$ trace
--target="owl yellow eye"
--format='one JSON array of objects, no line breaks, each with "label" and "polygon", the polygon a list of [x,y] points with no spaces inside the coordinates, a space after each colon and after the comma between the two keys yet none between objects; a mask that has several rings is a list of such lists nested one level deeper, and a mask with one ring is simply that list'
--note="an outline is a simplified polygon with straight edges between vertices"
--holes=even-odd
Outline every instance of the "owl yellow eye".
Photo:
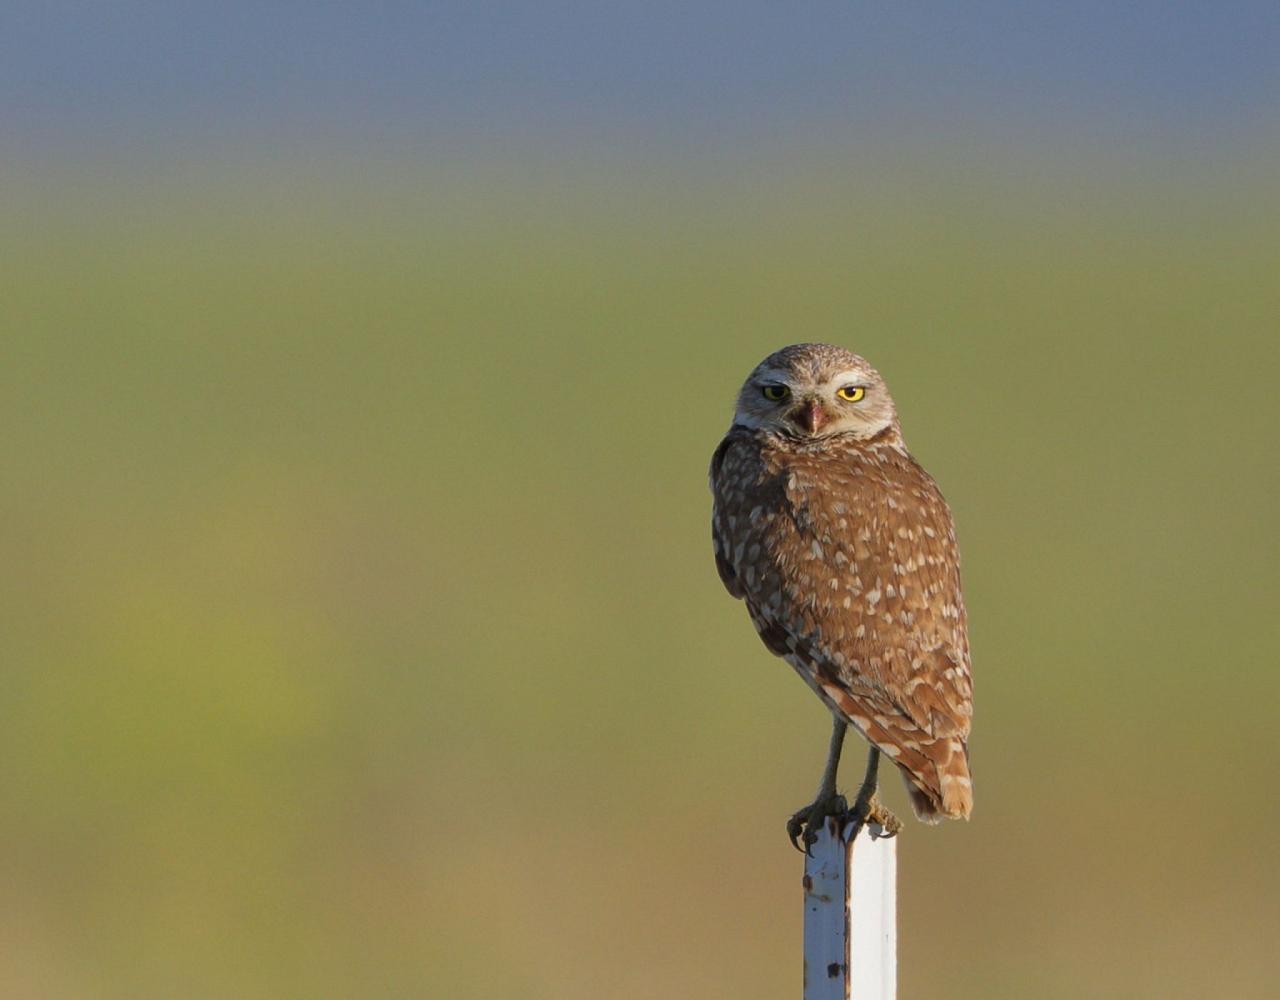
[{"label": "owl yellow eye", "polygon": [[789,394],[789,389],[786,385],[780,384],[770,384],[762,386],[762,392],[765,398],[775,402],[786,398]]},{"label": "owl yellow eye", "polygon": [[838,390],[837,394],[841,399],[851,402],[857,402],[864,398],[865,394],[865,388],[858,386],[845,386]]}]

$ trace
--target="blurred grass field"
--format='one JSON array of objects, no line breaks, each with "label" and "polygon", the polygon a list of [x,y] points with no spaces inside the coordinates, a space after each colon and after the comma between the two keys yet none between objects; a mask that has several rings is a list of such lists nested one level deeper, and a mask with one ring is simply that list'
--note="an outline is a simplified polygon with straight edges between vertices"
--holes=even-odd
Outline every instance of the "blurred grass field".
[{"label": "blurred grass field", "polygon": [[796,996],[799,988],[800,862],[785,841],[783,819],[814,791],[826,746],[824,710],[787,668],[767,654],[712,569],[705,470],[743,376],[767,351],[796,340],[833,340],[867,355],[890,380],[910,445],[943,486],[958,518],[974,647],[976,816],[970,824],[908,829],[901,842],[901,979],[905,997],[1267,997],[1280,975],[1276,708],[1280,700],[1277,546],[1280,203],[1274,183],[1254,173],[1212,184],[1073,181],[936,183],[926,173],[634,173],[584,188],[549,171],[534,178],[281,175],[208,180],[8,179],[0,251],[6,451],[0,599],[6,695],[0,702],[1,996],[62,998],[499,997],[515,999]]}]

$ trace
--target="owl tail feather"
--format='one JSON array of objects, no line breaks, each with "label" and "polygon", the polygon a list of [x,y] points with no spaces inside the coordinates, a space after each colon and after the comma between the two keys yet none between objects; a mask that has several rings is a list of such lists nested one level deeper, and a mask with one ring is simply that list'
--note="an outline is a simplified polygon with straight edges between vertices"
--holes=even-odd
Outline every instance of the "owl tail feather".
[{"label": "owl tail feather", "polygon": [[[962,740],[955,738],[947,740],[940,740],[928,747],[926,754],[933,766],[921,775],[905,767],[900,768],[913,810],[920,821],[930,824],[938,824],[943,818],[968,819],[972,810],[973,801],[971,776],[969,769],[967,744]],[[935,772],[926,776],[928,770]]]}]

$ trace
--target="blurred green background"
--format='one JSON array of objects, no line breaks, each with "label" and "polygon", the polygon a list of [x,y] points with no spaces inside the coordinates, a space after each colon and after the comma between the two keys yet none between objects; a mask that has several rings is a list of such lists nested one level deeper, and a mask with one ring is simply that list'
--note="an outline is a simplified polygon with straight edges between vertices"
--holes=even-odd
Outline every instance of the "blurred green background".
[{"label": "blurred green background", "polygon": [[802,191],[765,169],[720,193],[655,167],[634,205],[565,180],[506,187],[506,201],[464,181],[384,175],[372,214],[312,186],[261,176],[248,196],[211,188],[52,205],[30,184],[5,230],[0,290],[8,320],[2,417],[9,434],[1,574],[6,689],[0,738],[5,879],[0,994],[18,997],[622,997],[795,995],[799,973],[800,861],[784,840],[783,818],[812,794],[826,746],[824,711],[722,591],[709,555],[706,468],[742,376],[771,348],[803,338],[830,339],[865,352],[891,380],[910,444],[943,485],[959,520],[975,651],[977,812],[971,824],[908,828],[901,842],[902,987],[908,996],[1266,996],[1276,974],[1276,539],[1277,210],[1274,187],[1221,196],[1071,188],[1012,191],[993,177],[964,189],[885,169],[878,184],[812,175]]},{"label": "blurred green background", "polygon": [[[864,353],[889,379],[911,448],[939,481],[958,519],[975,653],[974,821],[907,829],[900,842],[900,979],[903,997],[1270,997],[1280,976],[1278,579],[1280,202],[1274,129],[1245,125],[1219,146],[1214,103],[1162,120],[1113,78],[1091,94],[1092,123],[946,127],[929,91],[905,132],[818,128],[782,82],[759,84],[790,132],[708,137],[708,105],[652,143],[644,115],[569,128],[573,102],[521,129],[483,116],[408,139],[352,122],[378,92],[363,92],[332,132],[288,102],[256,118],[244,93],[158,107],[166,81],[201,91],[212,42],[169,64],[111,62],[132,89],[93,91],[83,121],[67,93],[0,105],[21,128],[0,141],[0,417],[6,430],[0,534],[0,867],[0,996],[20,998],[610,998],[799,996],[802,867],[782,824],[815,790],[829,735],[823,707],[760,643],[711,563],[706,468],[742,379],[764,354],[790,341],[829,340]],[[546,80],[589,89],[590,73],[546,64],[504,76],[509,91]],[[613,114],[650,84],[638,76],[592,109]],[[264,90],[317,93],[303,64]],[[1173,54],[1133,72],[1158,92]],[[720,93],[687,76],[668,95]],[[646,35],[632,58],[676,48]],[[862,768],[858,745],[844,769],[847,788]],[[885,65],[914,46],[881,45]],[[886,798],[908,812],[896,776]]]}]

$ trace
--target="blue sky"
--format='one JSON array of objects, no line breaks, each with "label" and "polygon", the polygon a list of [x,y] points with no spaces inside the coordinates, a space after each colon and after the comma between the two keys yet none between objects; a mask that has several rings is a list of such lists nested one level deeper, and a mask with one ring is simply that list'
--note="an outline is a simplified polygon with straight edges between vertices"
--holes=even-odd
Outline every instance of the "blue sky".
[{"label": "blue sky", "polygon": [[1113,141],[1237,140],[1280,123],[1280,3],[1260,3],[894,3],[671,2],[413,3],[65,3],[9,1],[0,14],[0,141],[10,146],[53,136],[92,144],[122,134],[159,142],[196,139],[205,129],[232,136],[277,128],[417,137],[475,132],[616,134],[677,142],[744,136],[758,142],[800,128],[833,134],[915,134],[983,127],[1017,137],[1066,132]]}]

